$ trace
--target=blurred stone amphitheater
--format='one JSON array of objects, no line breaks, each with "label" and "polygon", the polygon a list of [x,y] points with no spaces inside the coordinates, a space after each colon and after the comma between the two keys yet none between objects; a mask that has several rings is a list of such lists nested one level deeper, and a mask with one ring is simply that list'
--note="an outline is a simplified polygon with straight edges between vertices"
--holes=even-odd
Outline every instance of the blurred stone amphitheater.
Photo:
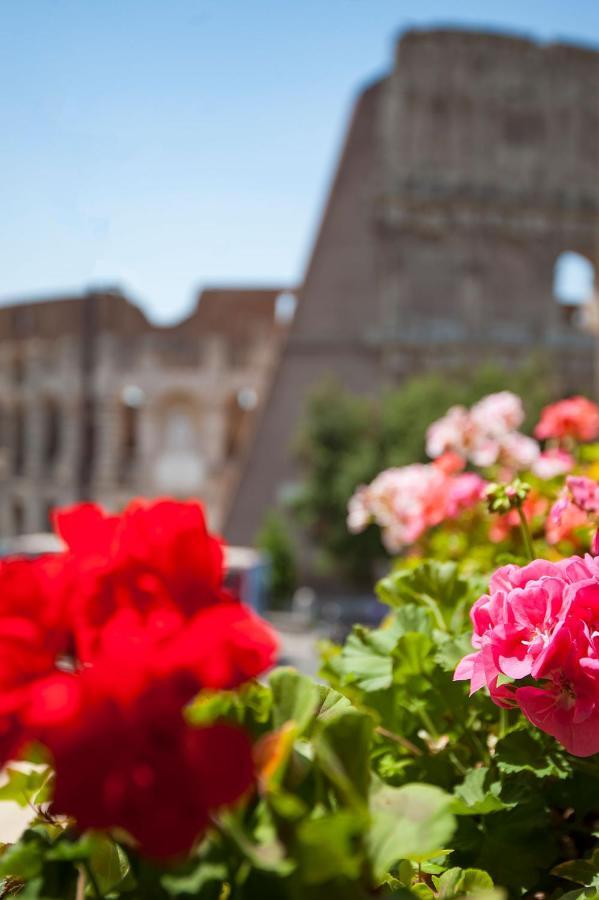
[{"label": "blurred stone amphitheater", "polygon": [[293,295],[281,289],[253,290],[204,290],[192,314],[172,327],[153,326],[137,306],[116,290],[5,306],[0,309],[0,536],[46,531],[52,507],[92,498],[115,510],[133,496],[203,497],[212,527],[220,529],[239,477],[240,467],[262,401],[277,361],[294,303]]}]

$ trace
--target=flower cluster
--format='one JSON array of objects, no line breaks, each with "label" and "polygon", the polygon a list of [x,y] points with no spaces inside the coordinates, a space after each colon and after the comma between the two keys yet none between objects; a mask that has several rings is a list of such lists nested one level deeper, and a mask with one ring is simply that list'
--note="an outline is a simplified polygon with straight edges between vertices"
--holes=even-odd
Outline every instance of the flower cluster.
[{"label": "flower cluster", "polygon": [[540,452],[537,442],[517,430],[524,420],[524,413],[520,398],[508,391],[502,391],[485,397],[468,409],[462,406],[455,406],[449,409],[445,416],[431,424],[427,432],[426,452],[428,456],[434,459],[449,451],[458,454],[475,465],[485,467],[499,463],[515,471],[533,466]]},{"label": "flower cluster", "polygon": [[208,532],[199,503],[133,501],[121,516],[110,516],[91,503],[58,512],[54,519],[65,552],[36,559],[10,559],[0,563],[0,763],[19,755],[30,742],[40,742],[49,750],[55,773],[53,812],[73,817],[80,828],[124,828],[147,855],[167,857],[187,852],[216,810],[237,800],[252,786],[254,776],[249,736],[229,723],[193,728],[184,719],[184,707],[201,688],[231,689],[273,665],[277,642],[268,626],[223,589],[223,552],[220,542]]},{"label": "flower cluster", "polygon": [[540,420],[535,429],[535,435],[540,440],[554,439],[558,441],[571,440],[584,442],[593,440],[599,436],[599,406],[586,398],[581,396],[575,396],[557,402],[544,408]]},{"label": "flower cluster", "polygon": [[353,533],[363,531],[372,520],[381,527],[383,543],[390,552],[395,552],[416,541],[428,529],[447,519],[455,518],[461,511],[474,505],[480,500],[485,486],[484,481],[475,473],[455,473],[451,459],[445,454],[437,464],[415,464],[383,471],[367,486],[360,486],[349,501],[348,526]]},{"label": "flower cluster", "polygon": [[[551,508],[547,524],[547,536],[549,543],[554,544],[562,540],[570,538],[575,530],[599,522],[599,483],[585,476],[567,476],[565,485],[558,498]],[[597,535],[593,543],[593,550],[596,554]]]},{"label": "flower cluster", "polygon": [[509,565],[497,570],[491,579],[489,594],[482,596],[474,605],[471,612],[474,652],[463,659],[455,670],[455,680],[470,679],[472,693],[486,684],[494,701],[501,706],[518,706],[533,724],[556,738],[574,755],[586,756],[599,752],[599,562],[591,556],[568,558],[555,563],[539,559],[523,567]]}]

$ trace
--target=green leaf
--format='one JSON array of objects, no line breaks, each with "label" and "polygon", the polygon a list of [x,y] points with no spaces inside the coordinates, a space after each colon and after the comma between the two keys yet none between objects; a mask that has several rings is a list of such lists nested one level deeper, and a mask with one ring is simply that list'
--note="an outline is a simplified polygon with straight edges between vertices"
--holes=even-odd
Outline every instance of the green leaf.
[{"label": "green leaf", "polygon": [[370,751],[372,742],[373,726],[372,719],[367,715],[354,709],[348,709],[324,721],[313,739],[316,761],[347,801],[353,805],[364,803],[367,799],[370,782]]},{"label": "green leaf", "polygon": [[404,683],[409,677],[423,675],[431,671],[433,661],[430,653],[433,647],[432,639],[425,634],[411,632],[400,637],[392,653],[393,659],[397,664],[394,668],[394,683]]},{"label": "green leaf", "polygon": [[313,680],[291,668],[278,668],[270,675],[269,680],[273,698],[272,711],[274,728],[278,729],[291,720],[296,724],[298,736],[304,732],[311,723],[319,701],[319,689]]},{"label": "green leaf", "polygon": [[351,701],[339,692],[324,685],[317,685],[320,693],[319,705],[316,714],[318,719],[322,721],[326,720],[352,707]]},{"label": "green leaf", "polygon": [[223,863],[201,859],[198,863],[195,859],[192,866],[184,866],[183,871],[179,868],[162,876],[161,884],[168,892],[170,896],[175,897],[188,896],[196,898],[200,897],[212,900],[218,900],[221,893],[222,884],[227,880],[227,866]]},{"label": "green leaf", "polygon": [[366,692],[382,690],[390,687],[392,680],[392,661],[390,653],[397,641],[397,633],[391,629],[378,629],[374,631],[370,631],[362,626],[355,626],[343,648],[338,664],[343,683],[355,685]]},{"label": "green leaf", "polygon": [[13,877],[26,881],[37,876],[42,872],[47,845],[38,834],[29,829],[24,833],[19,841],[7,848],[0,859],[0,878]]},{"label": "green leaf", "polygon": [[567,755],[554,740],[537,730],[533,731],[522,729],[518,729],[510,732],[497,743],[495,750],[495,761],[500,771],[509,774],[519,773],[525,771],[531,772],[536,778],[543,779],[550,776],[560,779],[570,778],[573,768]]},{"label": "green leaf", "polygon": [[434,638],[437,645],[437,650],[434,656],[435,661],[444,671],[453,673],[457,665],[464,656],[472,652],[471,635],[465,634],[455,637],[451,636],[446,633],[436,630],[434,633]]},{"label": "green leaf", "polygon": [[557,876],[584,886],[594,888],[599,890],[599,848],[596,848],[588,858],[584,859],[577,859],[565,862],[553,868],[552,873]]},{"label": "green leaf", "polygon": [[499,782],[490,782],[488,769],[483,767],[472,770],[466,775],[462,784],[457,786],[454,793],[456,798],[452,805],[452,811],[458,815],[483,815],[505,809],[508,805],[500,799],[501,786]]},{"label": "green leaf", "polygon": [[6,768],[7,782],[0,787],[0,801],[12,801],[23,807],[39,805],[48,799],[48,788],[52,773],[48,766],[38,767],[25,770],[10,767]]},{"label": "green leaf", "polygon": [[427,560],[412,569],[403,569],[394,572],[378,583],[377,592],[382,602],[393,607],[401,606],[407,603],[418,603],[427,610],[435,623],[441,630],[445,630],[450,623],[454,625],[461,619],[464,608],[470,606],[474,599],[482,593],[480,579],[476,578],[467,579],[461,576],[456,563]]},{"label": "green leaf", "polygon": [[445,847],[455,828],[455,820],[450,811],[451,797],[438,787],[422,784],[409,784],[397,789],[382,784],[371,795],[371,810],[372,822],[369,838],[370,854],[376,878],[381,879],[387,871],[401,859],[420,861],[436,855]]},{"label": "green leaf", "polygon": [[340,877],[356,879],[364,863],[360,851],[360,839],[366,827],[365,817],[342,810],[319,818],[304,820],[297,831],[298,843],[297,853],[302,879],[307,884],[319,884]]},{"label": "green leaf", "polygon": [[439,878],[437,884],[439,900],[451,900],[455,898],[493,889],[494,885],[492,878],[485,871],[478,869],[464,869],[456,867],[446,870]]}]

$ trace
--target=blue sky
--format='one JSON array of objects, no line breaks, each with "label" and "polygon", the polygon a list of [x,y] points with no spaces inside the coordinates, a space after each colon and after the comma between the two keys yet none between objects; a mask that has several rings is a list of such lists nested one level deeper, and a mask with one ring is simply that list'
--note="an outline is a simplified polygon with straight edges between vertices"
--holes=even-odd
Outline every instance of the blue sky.
[{"label": "blue sky", "polygon": [[0,0],[0,299],[8,300],[49,295],[101,285],[121,285],[157,320],[173,320],[189,307],[199,286],[218,283],[295,283],[302,275],[355,94],[365,82],[389,68],[394,36],[409,25],[456,24],[504,29],[548,40],[560,38],[599,46],[599,0],[454,1],[344,0]]}]

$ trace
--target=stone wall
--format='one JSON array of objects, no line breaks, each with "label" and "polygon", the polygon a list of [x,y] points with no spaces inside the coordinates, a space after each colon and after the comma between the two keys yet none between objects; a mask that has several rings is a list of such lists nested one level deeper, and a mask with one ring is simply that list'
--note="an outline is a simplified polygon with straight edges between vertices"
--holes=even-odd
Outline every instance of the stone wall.
[{"label": "stone wall", "polygon": [[220,529],[257,410],[271,378],[286,327],[274,318],[279,290],[205,292],[191,316],[170,329],[152,326],[135,306],[118,293],[99,294],[0,308],[0,536],[46,530],[50,508],[84,499],[98,500],[110,509],[117,509],[134,496],[201,497],[206,504],[211,526]]}]

